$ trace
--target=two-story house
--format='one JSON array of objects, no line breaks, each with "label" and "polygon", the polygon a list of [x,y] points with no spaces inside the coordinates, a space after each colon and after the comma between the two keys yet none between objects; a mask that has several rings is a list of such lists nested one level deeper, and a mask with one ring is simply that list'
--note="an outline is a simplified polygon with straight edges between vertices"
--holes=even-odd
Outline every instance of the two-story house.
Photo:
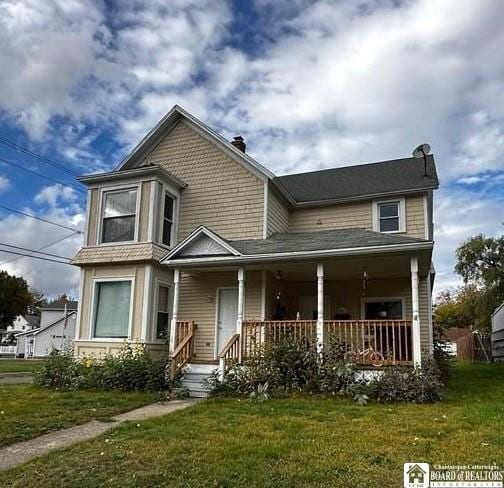
[{"label": "two-story house", "polygon": [[322,344],[335,337],[361,356],[363,365],[370,350],[380,352],[384,364],[416,364],[432,347],[431,291],[434,274],[431,261],[433,246],[433,191],[439,186],[433,156],[422,159],[408,158],[277,177],[247,154],[242,137],[229,142],[177,105],[140,142],[115,171],[79,178],[89,187],[85,243],[72,262],[81,267],[80,304],[75,345],[76,355],[114,353],[125,339],[142,341],[154,352],[165,350],[167,338],[176,368],[188,363],[214,365],[220,360],[242,358],[253,353],[258,344],[290,334],[315,340]]}]

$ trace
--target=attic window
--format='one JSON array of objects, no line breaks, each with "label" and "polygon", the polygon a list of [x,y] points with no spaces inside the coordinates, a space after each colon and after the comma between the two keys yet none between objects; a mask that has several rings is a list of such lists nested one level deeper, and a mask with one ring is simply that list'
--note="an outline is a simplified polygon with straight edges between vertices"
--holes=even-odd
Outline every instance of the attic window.
[{"label": "attic window", "polygon": [[391,200],[374,202],[373,211],[374,220],[373,225],[375,231],[385,233],[405,232],[405,209],[404,198],[399,198],[395,200]]}]

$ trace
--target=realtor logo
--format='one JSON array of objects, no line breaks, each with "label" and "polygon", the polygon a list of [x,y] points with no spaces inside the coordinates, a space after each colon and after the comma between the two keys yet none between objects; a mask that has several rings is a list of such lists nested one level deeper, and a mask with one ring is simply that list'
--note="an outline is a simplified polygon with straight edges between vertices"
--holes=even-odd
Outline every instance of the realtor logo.
[{"label": "realtor logo", "polygon": [[429,464],[425,463],[404,463],[404,488],[429,488]]}]

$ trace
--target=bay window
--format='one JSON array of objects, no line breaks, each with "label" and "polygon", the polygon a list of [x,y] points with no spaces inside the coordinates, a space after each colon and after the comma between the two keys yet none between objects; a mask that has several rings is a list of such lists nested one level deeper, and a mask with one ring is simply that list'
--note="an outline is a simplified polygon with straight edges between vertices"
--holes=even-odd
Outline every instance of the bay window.
[{"label": "bay window", "polygon": [[174,216],[174,198],[166,192],[165,194],[164,205],[163,220],[162,243],[168,246],[172,245],[173,232]]},{"label": "bay window", "polygon": [[119,281],[104,281],[96,282],[95,287],[95,300],[94,323],[93,338],[128,338],[130,322],[131,296],[132,284],[131,280]]},{"label": "bay window", "polygon": [[104,192],[101,243],[123,242],[134,241],[135,237],[136,211],[137,207],[137,188]]}]

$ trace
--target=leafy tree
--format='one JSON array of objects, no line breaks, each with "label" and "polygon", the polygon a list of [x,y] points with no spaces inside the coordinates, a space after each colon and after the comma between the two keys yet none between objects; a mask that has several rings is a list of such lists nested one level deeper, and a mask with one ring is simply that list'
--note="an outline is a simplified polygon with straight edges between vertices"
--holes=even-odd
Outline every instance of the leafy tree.
[{"label": "leafy tree", "polygon": [[465,241],[456,251],[457,259],[455,270],[462,277],[467,289],[471,290],[470,296],[458,298],[467,307],[471,307],[475,317],[474,325],[481,329],[490,329],[491,315],[497,306],[504,301],[504,235],[499,237],[488,237],[480,234]]},{"label": "leafy tree", "polygon": [[481,293],[475,286],[467,285],[456,290],[447,290],[442,292],[438,295],[434,309],[434,314],[436,325],[442,329],[454,327],[464,327],[473,326],[478,323],[477,311]]},{"label": "leafy tree", "polygon": [[40,290],[32,289],[31,288],[30,293],[32,297],[32,302],[27,309],[27,313],[31,315],[40,315],[40,307],[47,305],[48,301]]},{"label": "leafy tree", "polygon": [[29,291],[27,282],[21,277],[11,276],[5,271],[0,271],[0,328],[4,329],[13,322],[18,315],[22,315],[26,313],[28,308],[33,302],[33,298]]}]

